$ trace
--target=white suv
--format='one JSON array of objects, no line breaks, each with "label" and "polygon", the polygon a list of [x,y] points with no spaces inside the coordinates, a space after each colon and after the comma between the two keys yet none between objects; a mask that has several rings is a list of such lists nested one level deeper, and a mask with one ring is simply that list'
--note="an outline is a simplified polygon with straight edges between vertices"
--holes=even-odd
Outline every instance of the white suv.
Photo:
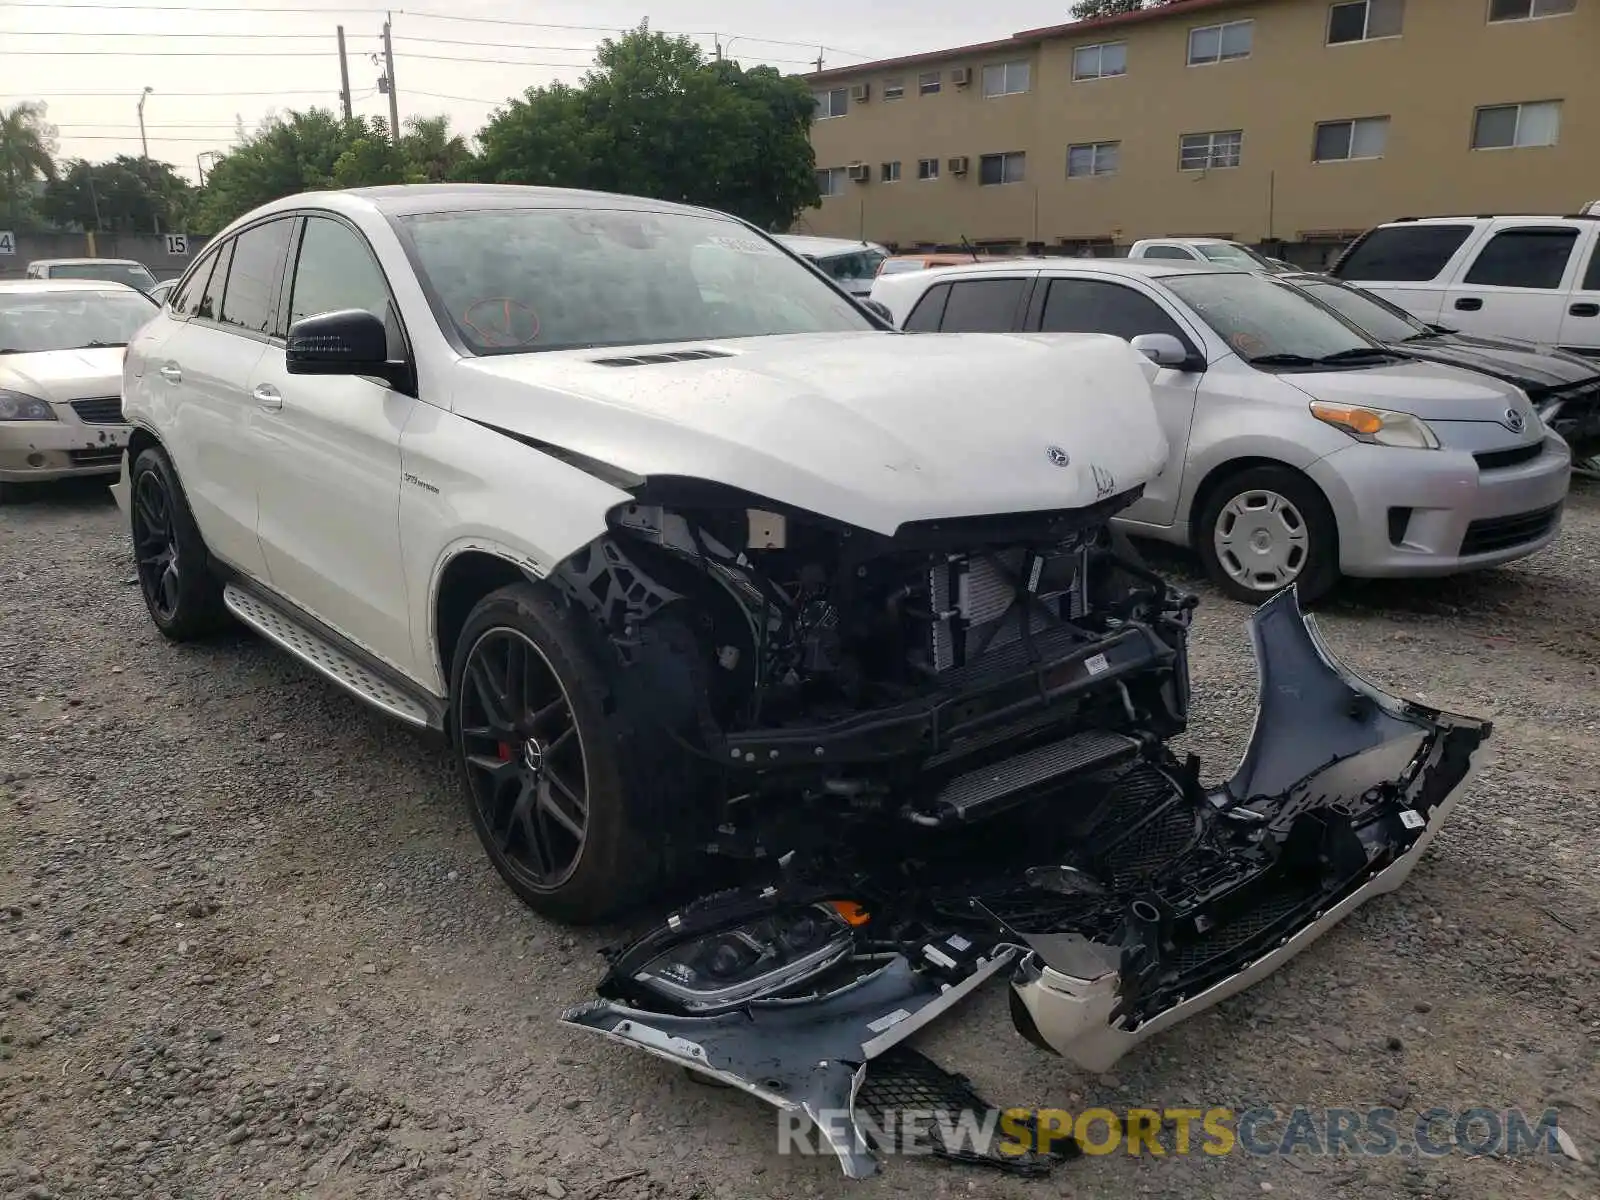
[{"label": "white suv", "polygon": [[1561,217],[1539,216],[1431,217],[1390,222],[1367,232],[1343,253],[1329,272],[1398,304],[1427,323],[1472,334],[1522,338],[1600,358],[1600,212]]},{"label": "white suv", "polygon": [[735,218],[647,200],[545,189],[439,186],[300,195],[265,206],[223,230],[128,351],[123,393],[133,432],[119,499],[130,516],[140,586],[153,621],[170,638],[197,637],[227,612],[375,706],[450,736],[475,829],[503,878],[540,911],[581,922],[602,918],[717,854],[746,887],[701,899],[611,962],[601,1003],[568,1013],[571,1023],[640,1045],[790,1106],[845,1107],[870,1059],[1013,963],[1017,1021],[1030,1036],[1101,1070],[1136,1042],[1259,978],[1411,870],[1469,776],[1488,727],[1384,695],[1339,669],[1283,592],[1255,616],[1254,643],[1273,698],[1233,779],[1214,790],[1167,745],[1187,724],[1187,632],[1193,603],[1109,542],[1108,517],[1135,502],[1167,457],[1142,357],[1117,337],[975,334],[923,340],[895,332],[802,259]]}]

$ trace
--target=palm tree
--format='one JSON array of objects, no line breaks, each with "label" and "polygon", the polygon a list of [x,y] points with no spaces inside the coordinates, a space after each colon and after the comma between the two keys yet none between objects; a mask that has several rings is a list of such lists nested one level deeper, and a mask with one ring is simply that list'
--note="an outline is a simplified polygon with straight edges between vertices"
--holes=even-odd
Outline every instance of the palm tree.
[{"label": "palm tree", "polygon": [[47,106],[38,102],[24,101],[7,110],[0,109],[0,177],[3,181],[11,226],[15,227],[20,211],[22,190],[37,177],[54,181],[56,172],[52,153],[55,147],[55,129],[43,120]]},{"label": "palm tree", "polygon": [[400,140],[401,148],[409,165],[428,182],[439,182],[453,179],[460,168],[472,155],[464,138],[450,133],[448,116],[426,117],[412,116],[403,123],[405,131]]}]

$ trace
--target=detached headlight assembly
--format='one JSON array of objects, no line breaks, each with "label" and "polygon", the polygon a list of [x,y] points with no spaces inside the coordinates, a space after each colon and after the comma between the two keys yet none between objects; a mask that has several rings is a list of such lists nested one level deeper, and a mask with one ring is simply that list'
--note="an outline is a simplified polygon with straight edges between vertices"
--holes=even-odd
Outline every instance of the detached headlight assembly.
[{"label": "detached headlight assembly", "polygon": [[0,421],[52,421],[57,419],[49,404],[44,400],[21,392],[0,388]]},{"label": "detached headlight assembly", "polygon": [[1425,422],[1412,414],[1373,408],[1348,406],[1317,401],[1310,404],[1310,411],[1316,418],[1343,431],[1355,439],[1369,444],[1420,449],[1438,449],[1440,444],[1438,438]]}]

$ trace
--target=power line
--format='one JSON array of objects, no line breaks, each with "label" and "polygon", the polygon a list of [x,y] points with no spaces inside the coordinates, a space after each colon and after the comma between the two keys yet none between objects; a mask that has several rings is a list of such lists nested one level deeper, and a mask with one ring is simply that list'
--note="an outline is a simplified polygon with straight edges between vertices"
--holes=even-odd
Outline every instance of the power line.
[{"label": "power line", "polygon": [[[314,13],[322,15],[345,13],[375,14],[386,13],[423,19],[590,32],[629,32],[630,26],[564,24],[530,21],[518,18],[473,16],[424,10],[387,9],[383,7],[355,6],[334,8],[299,5],[267,7],[256,5],[124,4],[99,0],[71,0],[65,3],[24,3],[19,0],[0,0],[0,8],[54,10],[168,11],[190,13],[249,13],[259,16],[293,13]],[[795,41],[729,32],[727,38],[766,44],[809,48],[816,46],[833,53],[865,59],[875,55],[809,41]],[[719,37],[720,31],[655,30],[670,36]]]},{"label": "power line", "polygon": [[[322,95],[329,89],[323,88],[308,89],[255,91],[170,91],[163,89],[161,94],[166,97],[222,97],[226,98],[267,96],[274,97]],[[52,91],[49,96],[57,98],[85,98],[94,97],[129,98],[135,94],[132,89],[94,91]],[[38,98],[39,92],[0,93],[0,98]]]},{"label": "power line", "polygon": [[408,88],[408,94],[431,98],[494,105],[505,103],[510,97],[497,100],[491,100],[482,98],[426,92]]},{"label": "power line", "polygon": [[447,62],[506,65],[553,69],[580,70],[589,69],[590,63],[554,63],[479,57],[444,56],[397,50],[394,54],[396,58],[416,59]]}]

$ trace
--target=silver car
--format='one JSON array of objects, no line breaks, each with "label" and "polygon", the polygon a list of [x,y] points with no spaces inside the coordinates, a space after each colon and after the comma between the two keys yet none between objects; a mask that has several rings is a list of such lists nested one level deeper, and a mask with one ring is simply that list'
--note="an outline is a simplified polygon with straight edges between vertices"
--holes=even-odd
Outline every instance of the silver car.
[{"label": "silver car", "polygon": [[17,496],[26,485],[75,476],[97,475],[110,480],[118,473],[130,430],[123,418],[120,393],[125,345],[158,311],[156,305],[135,289],[118,283],[61,279],[0,281],[0,503]]},{"label": "silver car", "polygon": [[1128,339],[1150,359],[1157,407],[1169,441],[1169,466],[1117,520],[1128,533],[1194,547],[1217,585],[1234,598],[1255,602],[1292,583],[1308,601],[1328,592],[1341,577],[1444,575],[1514,561],[1556,539],[1572,466],[1568,446],[1544,427],[1525,393],[1510,383],[1460,368],[1420,361],[1381,345],[1331,311],[1268,275],[1172,260],[1015,260],[880,277],[871,295],[907,331],[1009,330],[1025,333],[1103,333]]}]

